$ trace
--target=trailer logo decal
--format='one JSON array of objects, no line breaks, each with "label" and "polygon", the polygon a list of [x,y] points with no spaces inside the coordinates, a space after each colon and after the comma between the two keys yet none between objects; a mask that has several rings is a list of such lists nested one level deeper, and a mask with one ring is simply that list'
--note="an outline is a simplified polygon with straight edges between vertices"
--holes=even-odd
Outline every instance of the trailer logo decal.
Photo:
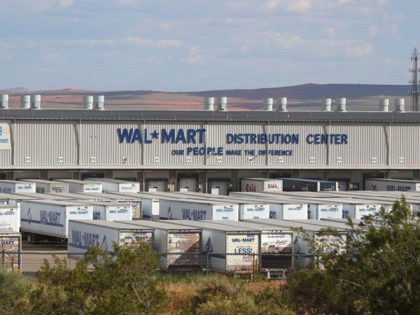
[{"label": "trailer logo decal", "polygon": [[[84,249],[88,249],[92,246],[100,246],[99,237],[100,239],[99,234],[77,230],[72,230],[71,237],[71,241],[69,245],[73,247]],[[102,245],[106,244],[106,236],[102,241]]]}]

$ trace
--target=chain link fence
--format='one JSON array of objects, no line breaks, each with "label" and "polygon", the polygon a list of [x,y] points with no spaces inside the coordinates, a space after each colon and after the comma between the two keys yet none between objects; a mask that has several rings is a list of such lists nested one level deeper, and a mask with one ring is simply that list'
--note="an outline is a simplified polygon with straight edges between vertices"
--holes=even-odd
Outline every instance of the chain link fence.
[{"label": "chain link fence", "polygon": [[[180,253],[162,253],[158,254],[159,262],[158,272],[163,273],[175,273],[184,274],[199,273],[206,274],[214,272],[235,275],[251,276],[257,274],[263,274],[270,278],[279,277],[284,278],[290,270],[303,267],[298,263],[303,259],[308,262],[313,256],[287,253],[255,254],[221,253],[193,253],[184,252]],[[54,266],[56,258],[66,259],[68,268],[73,268],[84,254],[69,254],[64,250],[56,250],[52,251],[44,250],[30,250],[32,251],[12,252],[2,252],[0,258],[1,265],[12,270],[19,271],[26,275],[34,275],[46,261],[52,266]]]}]

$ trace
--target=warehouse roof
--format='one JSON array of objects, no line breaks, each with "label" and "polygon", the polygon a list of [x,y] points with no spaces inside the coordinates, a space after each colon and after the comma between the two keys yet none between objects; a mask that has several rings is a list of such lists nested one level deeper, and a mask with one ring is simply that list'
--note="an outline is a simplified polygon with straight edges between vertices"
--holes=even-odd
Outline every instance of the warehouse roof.
[{"label": "warehouse roof", "polygon": [[113,121],[117,120],[126,121],[190,121],[206,122],[208,121],[223,122],[233,122],[237,121],[258,122],[262,121],[267,122],[362,122],[407,122],[416,123],[420,122],[420,112],[382,112],[378,111],[342,112],[292,112],[270,111],[203,111],[135,110],[93,110],[71,109],[2,109],[0,112],[0,120],[74,120]]}]

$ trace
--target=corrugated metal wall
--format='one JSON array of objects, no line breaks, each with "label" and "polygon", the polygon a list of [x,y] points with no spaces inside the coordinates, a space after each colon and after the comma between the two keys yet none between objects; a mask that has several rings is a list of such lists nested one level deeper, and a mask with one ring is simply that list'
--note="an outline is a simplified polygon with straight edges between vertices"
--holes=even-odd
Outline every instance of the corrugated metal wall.
[{"label": "corrugated metal wall", "polygon": [[[13,141],[11,150],[0,150],[0,163],[4,169],[86,169],[93,168],[130,170],[153,169],[194,170],[199,169],[313,169],[412,169],[420,166],[420,142],[418,138],[420,126],[411,124],[384,124],[290,123],[258,123],[238,122],[204,123],[172,122],[148,123],[116,122],[24,121],[18,120],[12,124]],[[346,135],[347,143],[313,143],[314,136],[324,134]],[[128,143],[119,141],[118,128],[130,130],[139,129],[141,139]],[[245,136],[253,134],[254,138],[263,135],[278,135],[273,144],[262,141],[255,143]],[[298,138],[298,143],[281,143],[283,135],[293,135]],[[235,137],[242,140],[232,141]],[[164,129],[166,140],[162,135]]]},{"label": "corrugated metal wall", "polygon": [[19,121],[14,124],[14,161],[11,162],[17,168],[32,168],[37,167],[54,168],[74,166],[78,167],[77,148],[76,125],[70,122],[60,122],[48,121],[44,122],[24,121]]}]

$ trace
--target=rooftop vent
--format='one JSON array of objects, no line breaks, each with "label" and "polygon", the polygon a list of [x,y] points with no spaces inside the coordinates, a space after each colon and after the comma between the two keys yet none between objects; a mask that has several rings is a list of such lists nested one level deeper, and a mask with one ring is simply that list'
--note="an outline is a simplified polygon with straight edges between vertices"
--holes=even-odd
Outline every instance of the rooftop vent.
[{"label": "rooftop vent", "polygon": [[207,111],[214,111],[214,107],[215,101],[214,97],[206,97],[205,99],[204,110]]},{"label": "rooftop vent", "polygon": [[31,96],[29,95],[25,95],[21,96],[21,108],[24,109],[30,109],[31,105]]},{"label": "rooftop vent", "polygon": [[389,99],[385,98],[381,98],[379,101],[379,111],[388,112],[389,110]]},{"label": "rooftop vent", "polygon": [[287,110],[287,97],[281,97],[279,101],[279,111],[286,112]]},{"label": "rooftop vent", "polygon": [[95,108],[97,110],[102,110],[106,109],[104,107],[104,95],[99,95],[96,97]]},{"label": "rooftop vent", "polygon": [[93,96],[88,95],[90,96],[85,96],[84,98],[83,109],[88,110],[92,110],[93,108]]},{"label": "rooftop vent", "polygon": [[273,109],[273,105],[274,101],[273,98],[266,98],[265,101],[264,106],[264,110],[267,111],[272,111]]},{"label": "rooftop vent", "polygon": [[218,111],[226,111],[227,109],[227,97],[220,97],[219,100],[219,104]]},{"label": "rooftop vent", "polygon": [[346,112],[346,98],[339,98],[337,101],[337,111],[340,112]]},{"label": "rooftop vent", "polygon": [[322,111],[326,112],[330,112],[331,110],[331,105],[332,101],[331,98],[324,98],[322,101]]},{"label": "rooftop vent", "polygon": [[400,99],[395,99],[394,101],[395,107],[395,111],[398,112],[405,112],[405,99],[403,98],[398,98]]},{"label": "rooftop vent", "polygon": [[37,94],[38,95],[33,95],[33,98],[31,104],[31,108],[36,109],[41,109],[41,95]]},{"label": "rooftop vent", "polygon": [[9,95],[7,94],[3,94],[1,98],[1,102],[0,107],[3,109],[8,109],[9,107]]}]

